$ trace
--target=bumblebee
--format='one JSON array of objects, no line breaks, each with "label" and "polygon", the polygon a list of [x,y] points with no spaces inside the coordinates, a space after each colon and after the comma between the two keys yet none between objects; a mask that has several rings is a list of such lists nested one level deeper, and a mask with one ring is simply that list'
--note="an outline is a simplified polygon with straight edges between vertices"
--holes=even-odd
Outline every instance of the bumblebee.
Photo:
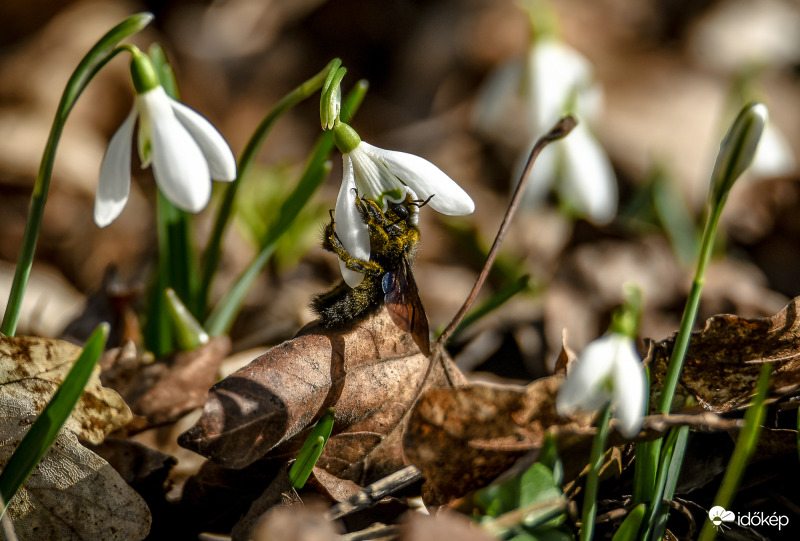
[{"label": "bumblebee", "polygon": [[366,261],[351,257],[336,234],[334,214],[332,210],[330,223],[325,227],[322,244],[324,249],[337,255],[349,269],[365,274],[362,282],[354,289],[342,281],[326,292],[317,295],[312,298],[311,307],[319,317],[322,325],[328,328],[339,328],[377,312],[385,303],[395,324],[411,334],[423,353],[429,354],[429,332],[427,319],[410,266],[416,255],[419,246],[418,209],[428,201],[415,201],[408,194],[405,200],[398,203],[389,202],[385,214],[376,203],[356,194],[355,201],[362,219],[368,226],[370,242],[370,260]]}]

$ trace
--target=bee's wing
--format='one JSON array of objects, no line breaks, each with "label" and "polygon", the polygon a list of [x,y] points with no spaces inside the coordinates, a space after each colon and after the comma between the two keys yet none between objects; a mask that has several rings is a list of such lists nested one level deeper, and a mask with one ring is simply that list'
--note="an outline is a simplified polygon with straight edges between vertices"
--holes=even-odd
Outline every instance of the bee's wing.
[{"label": "bee's wing", "polygon": [[423,305],[421,301],[416,283],[407,260],[404,256],[398,269],[387,272],[382,279],[382,287],[385,295],[384,300],[389,313],[394,323],[401,329],[410,333],[422,353],[429,356],[430,350],[429,325]]}]

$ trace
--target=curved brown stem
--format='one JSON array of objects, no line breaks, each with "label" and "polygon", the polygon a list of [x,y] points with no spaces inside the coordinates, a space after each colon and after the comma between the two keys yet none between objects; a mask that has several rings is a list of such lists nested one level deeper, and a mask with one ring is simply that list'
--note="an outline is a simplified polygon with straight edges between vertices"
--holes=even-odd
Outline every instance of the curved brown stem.
[{"label": "curved brown stem", "polygon": [[487,277],[507,231],[512,217],[515,212],[528,180],[534,163],[539,154],[547,145],[568,135],[577,124],[577,120],[573,116],[569,115],[560,119],[552,129],[538,140],[532,149],[521,177],[512,197],[505,215],[485,263],[469,295],[456,315],[434,343],[434,348],[441,348],[458,326],[477,297],[479,291]]}]

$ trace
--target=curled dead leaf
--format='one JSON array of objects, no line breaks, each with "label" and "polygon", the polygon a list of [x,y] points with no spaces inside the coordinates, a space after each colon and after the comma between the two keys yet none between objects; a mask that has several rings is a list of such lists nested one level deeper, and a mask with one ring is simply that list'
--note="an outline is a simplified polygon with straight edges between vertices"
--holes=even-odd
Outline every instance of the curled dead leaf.
[{"label": "curled dead leaf", "polygon": [[[411,336],[397,328],[385,311],[381,312],[345,330],[333,331],[312,323],[301,330],[295,338],[276,347],[212,387],[202,415],[195,426],[180,437],[179,444],[230,468],[242,468],[270,452],[287,452],[299,447],[311,425],[330,406],[337,412],[334,432],[318,464],[332,474],[363,484],[399,469],[403,464],[401,440],[410,407],[428,370],[429,360],[419,352]],[[456,369],[447,360],[435,364],[426,382],[427,386],[443,385],[448,380],[441,366],[447,365],[456,384],[463,381]]]},{"label": "curled dead leaf", "polygon": [[561,377],[551,376],[534,381],[526,387],[475,384],[453,389],[431,389],[422,396],[413,411],[404,441],[404,450],[410,461],[422,470],[426,480],[422,494],[428,505],[443,505],[487,484],[507,470],[519,459],[540,448],[548,431],[555,434],[559,441],[559,450],[591,438],[590,417],[567,419],[559,416],[555,409],[555,396],[561,381]]},{"label": "curled dead leaf", "polygon": [[[687,397],[692,396],[706,408],[716,412],[723,412],[746,405],[754,394],[761,363],[774,363],[770,394],[780,396],[796,391],[800,384],[800,297],[794,299],[780,312],[768,318],[744,318],[734,315],[718,315],[708,319],[702,331],[693,332],[681,375],[680,382],[673,409],[682,407]],[[651,367],[651,405],[657,405],[676,336],[651,345],[646,361]]]}]

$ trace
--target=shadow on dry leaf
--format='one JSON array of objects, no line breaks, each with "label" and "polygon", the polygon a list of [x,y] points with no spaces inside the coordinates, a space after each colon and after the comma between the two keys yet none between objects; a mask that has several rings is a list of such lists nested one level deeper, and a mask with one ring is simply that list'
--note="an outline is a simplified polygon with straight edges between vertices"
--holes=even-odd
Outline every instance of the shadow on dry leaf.
[{"label": "shadow on dry leaf", "polygon": [[[117,393],[101,386],[96,368],[73,412],[48,452],[11,502],[7,511],[21,540],[58,539],[143,539],[150,529],[150,513],[144,502],[107,462],[80,444],[78,438],[97,444],[101,443],[105,435],[126,425],[132,419],[129,409]],[[0,464],[5,465],[31,425],[62,381],[82,350],[78,347],[63,341],[27,337],[11,338],[1,337],[0,342],[0,403],[3,413],[0,419]]]},{"label": "shadow on dry leaf", "polygon": [[[337,412],[334,432],[318,464],[332,474],[363,484],[403,467],[400,439],[408,411],[428,368],[428,359],[420,353],[410,335],[398,329],[383,309],[376,315],[344,331],[334,331],[312,324],[301,330],[295,338],[276,347],[212,387],[202,415],[196,425],[179,438],[181,445],[230,468],[242,468],[268,453],[289,451],[303,442],[305,430],[330,406]],[[441,365],[437,363],[425,385],[434,386],[445,384],[445,377]]]}]

